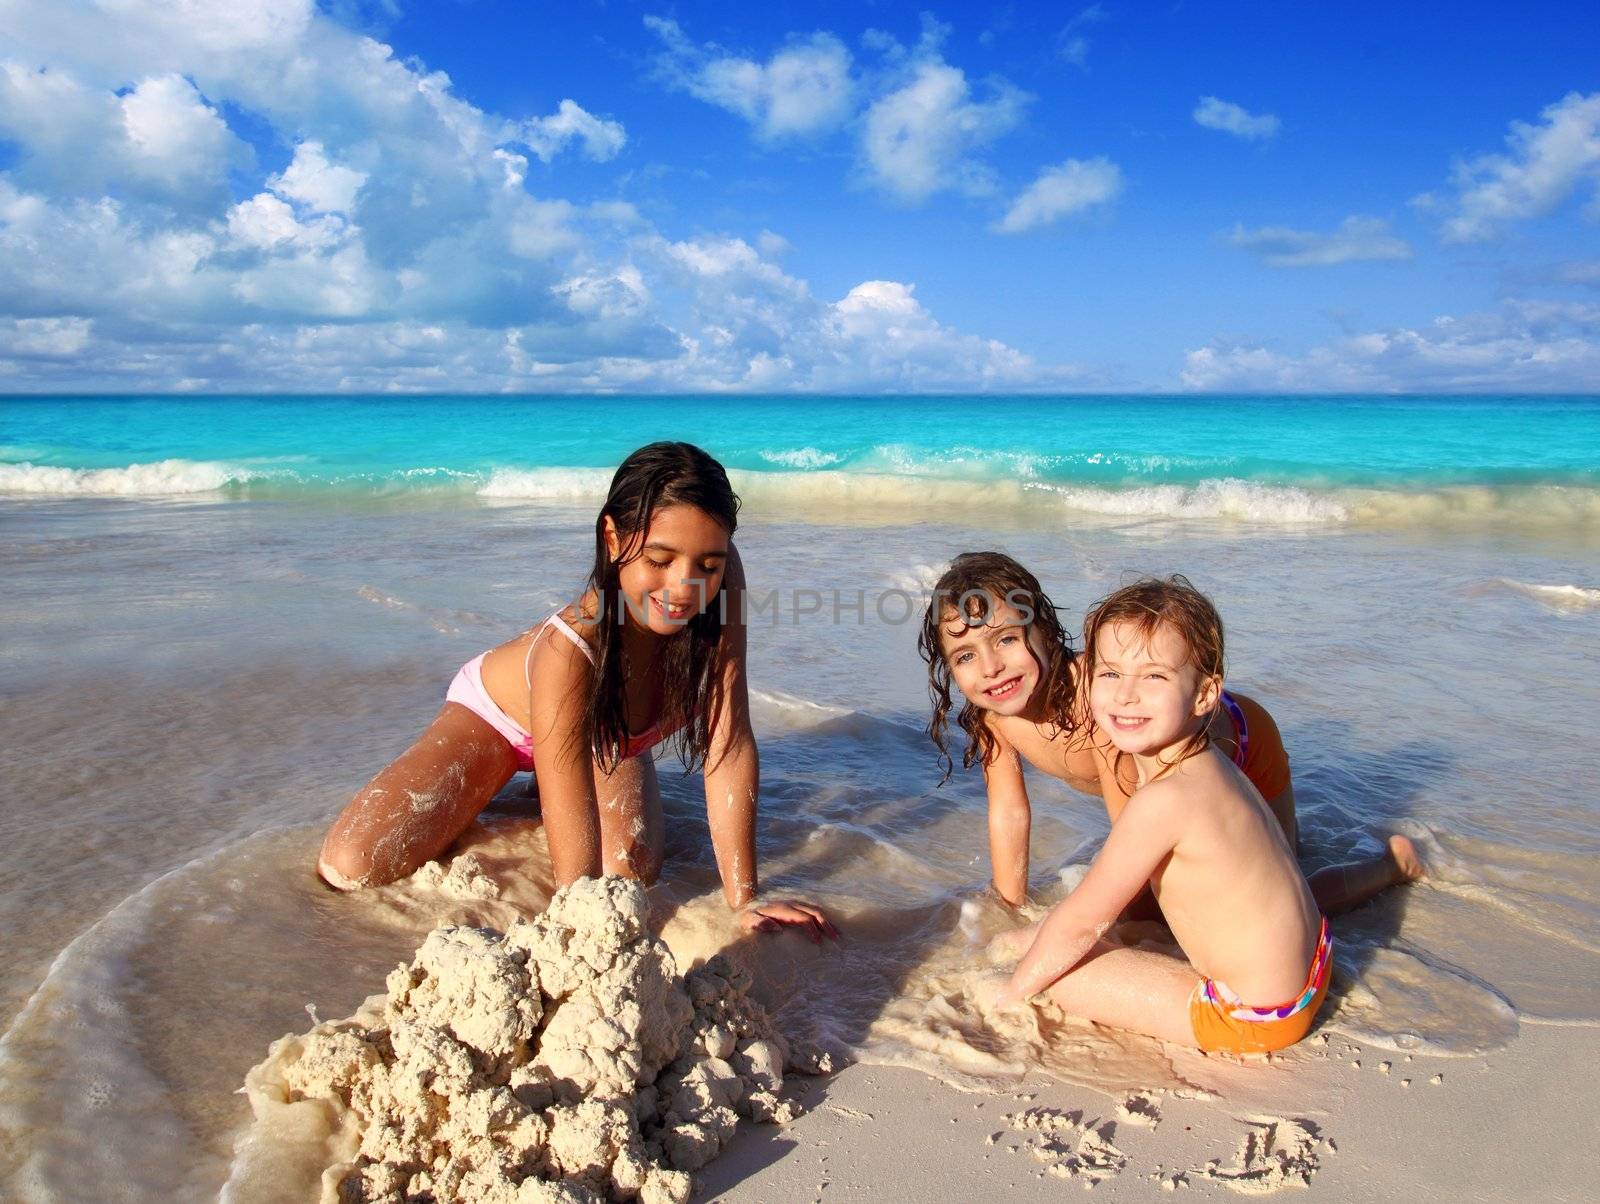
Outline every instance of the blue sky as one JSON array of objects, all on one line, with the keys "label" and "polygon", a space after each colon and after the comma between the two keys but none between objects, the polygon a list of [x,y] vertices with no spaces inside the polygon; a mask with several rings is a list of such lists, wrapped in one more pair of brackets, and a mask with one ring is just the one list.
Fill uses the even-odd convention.
[{"label": "blue sky", "polygon": [[0,389],[549,391],[554,390],[1596,390],[1600,381],[1600,25],[1580,5],[1472,6],[1097,5],[699,4],[213,0],[0,1]]}]

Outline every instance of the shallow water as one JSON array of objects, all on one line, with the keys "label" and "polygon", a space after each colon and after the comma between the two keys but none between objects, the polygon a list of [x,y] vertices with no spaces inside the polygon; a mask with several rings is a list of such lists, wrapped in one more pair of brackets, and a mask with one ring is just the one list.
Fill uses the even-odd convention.
[{"label": "shallow water", "polygon": [[[925,679],[898,591],[920,588],[952,553],[999,546],[1028,563],[1072,616],[1131,571],[1184,571],[1213,595],[1229,625],[1232,683],[1269,705],[1292,754],[1307,862],[1331,862],[1397,828],[1419,837],[1435,877],[1336,922],[1339,974],[1329,1027],[1398,1048],[1459,1054],[1506,1045],[1524,1023],[1600,1021],[1600,891],[1592,867],[1600,846],[1595,659],[1600,609],[1581,601],[1600,579],[1597,533],[1582,525],[1537,533],[1101,517],[1062,525],[1016,511],[971,527],[937,512],[861,525],[757,503],[737,538],[754,588],[780,590],[779,607],[751,633],[751,669],[762,758],[762,865],[767,891],[803,893],[836,909],[848,940],[821,953],[792,936],[752,946],[787,1024],[860,1057],[920,1065],[962,1082],[1012,1081],[1030,1066],[1102,1089],[1189,1082],[1194,1066],[1145,1042],[1078,1027],[995,1031],[969,1005],[979,937],[1002,921],[976,898],[987,878],[982,781],[960,773],[943,789],[925,736]],[[136,500],[76,498],[0,500],[0,657],[4,703],[0,1014],[0,1193],[31,1198],[185,1199],[221,1188],[247,1108],[236,1087],[275,1037],[351,1011],[437,920],[503,923],[513,906],[536,907],[546,887],[537,819],[512,788],[470,838],[512,903],[468,905],[402,885],[346,897],[321,888],[310,867],[322,830],[347,797],[432,716],[458,663],[539,617],[577,589],[594,520],[587,505],[450,498],[355,506],[259,499]],[[688,957],[731,938],[717,895],[698,783],[662,765],[670,865],[660,896],[670,943]],[[1062,869],[1088,860],[1107,827],[1098,803],[1034,777],[1034,888],[1054,898]]]}]

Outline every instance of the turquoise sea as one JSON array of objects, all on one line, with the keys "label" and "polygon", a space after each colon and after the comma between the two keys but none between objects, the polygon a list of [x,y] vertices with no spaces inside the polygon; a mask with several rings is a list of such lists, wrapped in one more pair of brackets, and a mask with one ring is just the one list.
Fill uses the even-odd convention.
[{"label": "turquoise sea", "polygon": [[[1600,1025],[1600,748],[1600,397],[369,397],[0,397],[0,1047],[0,1199],[213,1199],[233,1174],[249,1107],[235,1091],[275,1037],[352,1011],[431,926],[444,920],[501,924],[536,890],[544,854],[537,816],[515,782],[464,838],[506,890],[497,903],[449,898],[409,882],[344,896],[321,887],[312,866],[323,831],[351,794],[422,731],[461,662],[538,621],[583,588],[598,499],[621,456],[652,438],[687,438],[724,460],[745,503],[736,539],[754,590],[777,598],[750,632],[750,672],[761,761],[761,873],[771,890],[810,896],[834,910],[848,940],[822,955],[797,937],[760,946],[786,1025],[855,1059],[918,1066],[977,1089],[1041,1073],[1104,1092],[1203,1085],[1239,1116],[1261,1110],[1250,1079],[1109,1031],[1055,1027],[1046,1040],[983,1030],[966,1001],[977,941],[1004,920],[986,900],[985,794],[975,772],[940,785],[915,634],[918,603],[954,553],[999,547],[1034,569],[1073,629],[1087,606],[1132,574],[1183,572],[1214,598],[1228,626],[1229,685],[1260,700],[1278,721],[1290,754],[1307,867],[1371,852],[1394,830],[1416,839],[1432,876],[1335,920],[1337,976],[1322,1028],[1416,1058],[1419,1083],[1447,1063],[1503,1051],[1530,1025]],[[699,781],[660,764],[669,860],[662,889],[679,928],[726,938]],[[1032,890],[1047,903],[1080,873],[1107,831],[1100,803],[1033,776]],[[1273,1063],[1279,1084],[1300,1071],[1293,1053]]]},{"label": "turquoise sea", "polygon": [[586,497],[602,490],[609,470],[630,448],[653,439],[687,437],[702,442],[734,471],[753,503],[823,504],[847,490],[854,506],[915,507],[935,498],[1088,513],[1240,519],[1269,523],[1486,521],[1584,526],[1600,517],[1600,396],[1441,397],[1295,396],[671,397],[277,397],[49,397],[0,399],[0,493],[46,495],[370,498],[435,494],[536,500]]}]

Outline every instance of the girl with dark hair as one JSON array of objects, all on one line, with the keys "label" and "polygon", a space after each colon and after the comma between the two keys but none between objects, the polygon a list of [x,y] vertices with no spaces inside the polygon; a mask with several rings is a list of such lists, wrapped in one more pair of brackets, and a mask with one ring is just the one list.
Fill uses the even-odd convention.
[{"label": "girl with dark hair", "polygon": [[662,866],[663,820],[651,748],[669,741],[686,769],[703,772],[712,840],[726,899],[748,931],[800,926],[815,940],[838,934],[820,909],[800,901],[758,900],[755,836],[759,757],[750,726],[745,668],[744,573],[733,543],[739,502],[720,463],[690,443],[660,441],[633,452],[617,470],[596,522],[594,560],[583,597],[511,640],[471,660],[456,674],[439,715],[411,747],[363,787],[339,816],[323,843],[317,871],[340,890],[392,882],[444,852],[518,769],[533,771],[557,886],[604,872],[654,881]]},{"label": "girl with dark hair", "polygon": [[[937,582],[919,634],[918,649],[928,666],[933,713],[927,730],[939,752],[946,781],[955,767],[947,746],[954,691],[963,699],[954,721],[966,736],[962,767],[983,766],[988,797],[988,823],[993,889],[1001,900],[1013,908],[1024,903],[1028,891],[1031,812],[1022,766],[1025,762],[1084,793],[1101,796],[1114,823],[1137,784],[1128,766],[1085,709],[1080,661],[1052,603],[1035,576],[1013,558],[998,552],[973,552],[957,556]],[[1230,757],[1261,794],[1293,849],[1298,839],[1290,763],[1273,717],[1252,698],[1224,691],[1206,730],[1207,738]],[[1309,876],[1313,894],[1326,915],[1347,911],[1391,886],[1418,878],[1425,872],[1411,840],[1391,834],[1384,853],[1367,860],[1327,867]],[[1147,895],[1137,901],[1132,914],[1156,918]]]}]

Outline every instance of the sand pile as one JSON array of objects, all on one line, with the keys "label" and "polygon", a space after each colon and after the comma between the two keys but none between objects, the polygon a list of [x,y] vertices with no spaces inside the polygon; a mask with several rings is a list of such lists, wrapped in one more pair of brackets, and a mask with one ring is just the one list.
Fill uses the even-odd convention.
[{"label": "sand pile", "polygon": [[668,949],[647,931],[648,900],[637,882],[584,879],[556,894],[547,911],[506,930],[437,928],[358,1015],[279,1040],[246,1080],[260,1127],[285,1105],[321,1104],[343,1160],[322,1175],[324,1201],[500,1202],[629,1200],[686,1202],[692,1186],[690,1174],[718,1154],[742,1116],[782,1123],[795,1114],[779,1095],[786,1066],[814,1073],[829,1069],[825,1055],[794,1056],[762,1007],[748,996],[749,974],[720,956],[680,978]]}]

